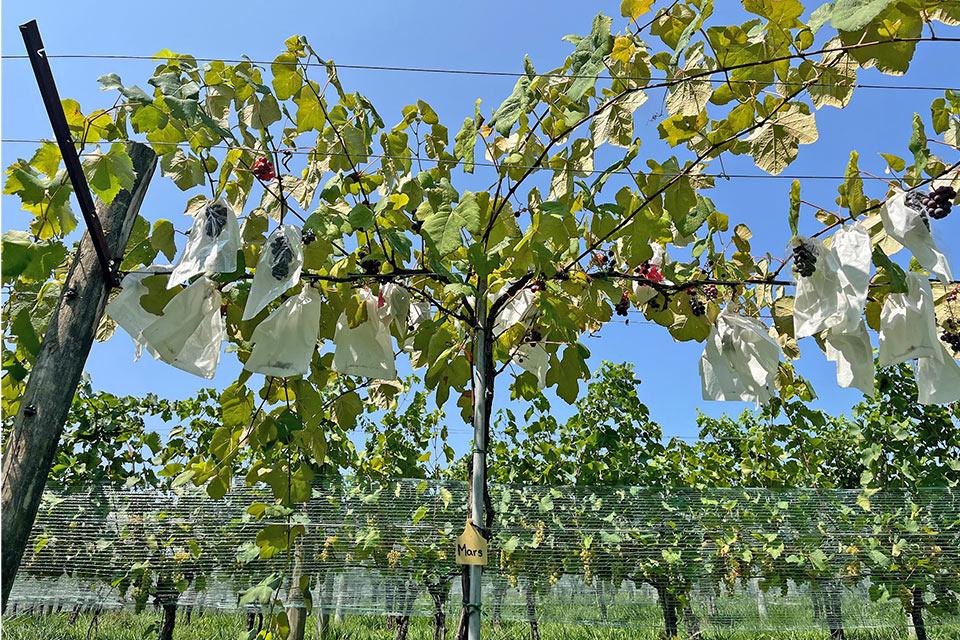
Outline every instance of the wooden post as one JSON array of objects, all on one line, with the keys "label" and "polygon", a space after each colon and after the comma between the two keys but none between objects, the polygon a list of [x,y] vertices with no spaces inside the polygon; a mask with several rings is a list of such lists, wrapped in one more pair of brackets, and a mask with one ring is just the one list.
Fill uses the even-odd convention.
[{"label": "wooden post", "polygon": [[[73,260],[29,378],[3,454],[0,526],[2,537],[2,604],[5,608],[40,502],[49,471],[52,465],[67,416],[106,304],[109,291],[90,234],[85,232]],[[112,256],[123,256],[134,223],[156,165],[156,155],[149,147],[131,141],[126,145],[136,174],[132,190],[122,190],[109,206],[97,201],[97,214],[103,225],[107,244]]]}]

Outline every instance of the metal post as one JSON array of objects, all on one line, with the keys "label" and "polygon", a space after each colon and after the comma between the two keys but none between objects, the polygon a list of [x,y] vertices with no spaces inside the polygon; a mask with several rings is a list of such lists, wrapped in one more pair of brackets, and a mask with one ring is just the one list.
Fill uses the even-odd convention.
[{"label": "metal post", "polygon": [[[489,418],[489,398],[491,390],[488,386],[492,355],[492,346],[489,342],[491,338],[487,320],[487,300],[486,277],[480,277],[476,306],[476,325],[474,329],[474,353],[473,389],[474,409],[473,417],[474,437],[470,514],[473,526],[484,527],[484,500],[486,489],[486,468],[487,426]],[[468,621],[468,640],[480,640],[481,620],[482,566],[472,564],[469,568]]]},{"label": "metal post", "polygon": [[101,223],[96,210],[66,118],[36,21],[32,20],[19,27],[53,131],[94,247],[105,280],[110,287],[117,286],[119,281],[116,269],[118,265],[113,259],[106,241]]}]

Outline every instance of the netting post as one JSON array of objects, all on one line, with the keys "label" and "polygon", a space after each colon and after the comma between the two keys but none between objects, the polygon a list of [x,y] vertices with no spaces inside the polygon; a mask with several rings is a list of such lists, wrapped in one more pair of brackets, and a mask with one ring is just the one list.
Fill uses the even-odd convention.
[{"label": "netting post", "polygon": [[[474,328],[473,361],[473,420],[474,438],[472,464],[470,502],[470,519],[474,527],[483,527],[485,522],[484,503],[486,492],[486,457],[489,414],[493,390],[489,386],[492,370],[492,330],[488,319],[487,280],[482,276],[478,280],[478,290],[476,300],[476,324]],[[469,590],[464,602],[468,609],[467,640],[480,640],[481,618],[482,565],[469,565]]]}]

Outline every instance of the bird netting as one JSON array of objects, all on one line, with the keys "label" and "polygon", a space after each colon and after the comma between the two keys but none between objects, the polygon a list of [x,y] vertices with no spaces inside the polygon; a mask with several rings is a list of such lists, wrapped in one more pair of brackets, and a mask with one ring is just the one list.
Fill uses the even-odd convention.
[{"label": "bird netting", "polygon": [[[955,624],[960,574],[960,493],[944,488],[903,491],[726,489],[492,486],[491,501],[494,513],[489,562],[484,574],[484,617],[656,627],[671,615],[690,627],[722,629],[797,629],[840,624],[847,628],[904,626],[911,607],[922,606],[928,624]],[[148,601],[217,608],[309,606],[343,614],[416,616],[460,608],[460,571],[454,561],[456,536],[463,530],[467,492],[464,483],[421,480],[399,480],[376,485],[353,482],[314,488],[310,500],[288,507],[255,489],[235,489],[219,501],[200,494],[94,488],[81,492],[46,496],[10,600],[13,610],[75,606],[125,607]]]}]

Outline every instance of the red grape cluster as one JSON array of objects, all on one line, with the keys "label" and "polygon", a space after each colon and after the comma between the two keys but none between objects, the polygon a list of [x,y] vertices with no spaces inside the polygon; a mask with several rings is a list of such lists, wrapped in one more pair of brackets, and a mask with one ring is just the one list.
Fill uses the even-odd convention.
[{"label": "red grape cluster", "polygon": [[709,300],[716,300],[719,296],[719,292],[717,287],[713,284],[709,284],[704,286],[701,290],[705,297]]},{"label": "red grape cluster", "polygon": [[254,161],[251,169],[253,174],[261,181],[268,181],[273,179],[276,175],[274,166],[267,157],[261,156]]},{"label": "red grape cluster", "polygon": [[664,275],[660,272],[659,267],[648,262],[645,262],[638,266],[635,270],[638,275],[645,279],[658,284],[664,280]]},{"label": "red grape cluster", "polygon": [[812,276],[816,269],[817,256],[815,247],[808,242],[800,240],[796,244],[793,249],[794,270],[802,276],[807,277]]}]

